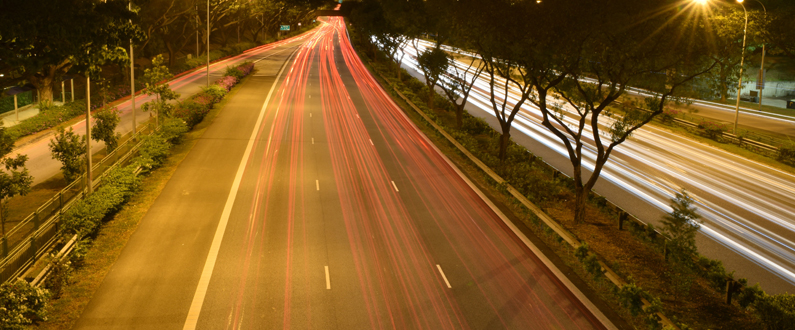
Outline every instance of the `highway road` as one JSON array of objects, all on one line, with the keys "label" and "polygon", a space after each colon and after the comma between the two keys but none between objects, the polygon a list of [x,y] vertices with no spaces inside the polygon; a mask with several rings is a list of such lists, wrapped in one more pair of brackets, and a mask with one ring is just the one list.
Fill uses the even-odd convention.
[{"label": "highway road", "polygon": [[332,19],[309,38],[277,47],[273,56],[257,64],[254,76],[243,84],[181,164],[139,226],[77,324],[76,329],[385,329],[615,329],[613,323],[584,295],[521,232],[429,142],[371,77],[354,53],[340,19]]},{"label": "highway road", "polygon": [[[696,201],[704,222],[697,243],[700,252],[711,258],[722,260],[728,271],[736,270],[735,278],[746,277],[751,284],[759,282],[768,293],[795,292],[795,182],[795,176],[691,140],[654,126],[648,125],[640,130],[630,139],[615,149],[594,190],[645,222],[659,225],[661,216],[670,211],[670,200],[680,188],[685,188]],[[538,109],[526,103],[513,124],[512,139],[569,176],[572,172],[565,146],[541,124],[541,115]],[[488,81],[483,77],[476,83],[466,109],[470,114],[485,119],[494,129],[501,129],[489,102]],[[409,45],[403,65],[419,79],[423,79],[412,56],[416,56],[416,51]],[[584,168],[592,169],[595,149],[590,141],[586,141]],[[756,117],[758,124],[777,127],[789,125],[784,121],[773,118]],[[509,106],[516,103],[515,94],[509,100]],[[466,63],[457,63],[462,70],[466,70]],[[575,123],[570,115],[566,120],[570,125]],[[586,129],[585,137],[593,134]],[[421,48],[430,46],[425,42]],[[584,177],[591,174],[585,170]]]},{"label": "highway road", "polygon": [[[22,145],[16,145],[13,153],[28,155],[27,169],[34,178],[34,185],[47,180],[60,172],[61,164],[52,158],[48,145],[55,135],[51,132],[40,138]],[[307,38],[307,33],[291,38],[257,47],[249,50],[242,54],[225,59],[211,64],[209,73],[211,82],[221,78],[227,67],[233,67],[247,61],[260,61],[274,54],[271,50],[288,43]],[[206,68],[201,68],[178,77],[169,82],[172,89],[180,94],[182,100],[200,91],[207,83],[207,73]],[[116,132],[124,134],[132,131],[133,113],[130,99],[116,105],[121,113],[119,122]],[[135,99],[136,107],[135,116],[138,126],[150,118],[151,113],[140,110],[141,105],[154,98],[139,93]],[[77,135],[85,135],[85,119],[71,125]],[[105,145],[101,142],[92,141],[92,151],[95,153],[101,150]]]}]

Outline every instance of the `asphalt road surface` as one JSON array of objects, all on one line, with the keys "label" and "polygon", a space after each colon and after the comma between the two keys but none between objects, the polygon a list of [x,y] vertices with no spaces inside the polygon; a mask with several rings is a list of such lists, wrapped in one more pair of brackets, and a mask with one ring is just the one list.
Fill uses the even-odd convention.
[{"label": "asphalt road surface", "polygon": [[[708,257],[723,261],[727,271],[736,270],[735,278],[748,278],[750,284],[759,282],[768,293],[795,292],[795,181],[795,176],[680,136],[666,130],[647,125],[636,132],[634,136],[615,149],[603,170],[595,191],[642,220],[659,226],[661,217],[669,211],[670,199],[684,187],[695,200],[704,221],[697,243],[700,252]],[[573,175],[566,148],[551,132],[541,125],[541,111],[528,103],[524,104],[513,124],[512,139],[567,175]],[[483,77],[475,84],[466,109],[470,114],[482,118],[500,132],[500,127],[489,102],[488,81]],[[593,142],[585,138],[583,176],[587,180],[595,158]],[[424,79],[418,69],[414,58],[416,51],[409,45],[403,64],[420,80]],[[780,127],[782,122],[776,118],[755,118],[770,127]],[[514,95],[509,96],[509,106],[514,105],[518,98]],[[564,120],[571,125],[577,125],[570,116]],[[457,63],[463,72],[469,63]],[[593,136],[587,128],[584,137]]]},{"label": "asphalt road surface", "polygon": [[144,219],[79,320],[77,329],[290,329],[603,329],[616,327],[535,248],[437,151],[376,83],[353,52],[341,21],[333,18],[305,40],[274,48],[275,55],[257,64],[255,75],[243,84],[182,163]]}]

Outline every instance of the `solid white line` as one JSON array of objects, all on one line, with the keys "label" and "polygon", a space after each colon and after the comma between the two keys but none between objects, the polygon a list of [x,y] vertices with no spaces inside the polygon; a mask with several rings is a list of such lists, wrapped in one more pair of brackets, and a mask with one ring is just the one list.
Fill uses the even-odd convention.
[{"label": "solid white line", "polygon": [[375,146],[374,145],[374,144],[372,140],[370,138],[369,142],[370,140],[371,145]]},{"label": "solid white line", "polygon": [[[267,106],[278,83],[279,78],[289,64],[285,64],[280,71],[275,80],[262,107],[255,125],[248,142],[246,149],[239,165],[219,222],[206,260],[183,328],[185,330],[191,330],[196,329],[199,317],[218,255],[222,241],[236,196],[248,161],[259,129],[264,117]],[[292,55],[288,58],[288,62]]]},{"label": "solid white line", "polygon": [[399,191],[394,181],[392,181],[392,184],[394,188],[396,191],[396,192],[400,192]]},{"label": "solid white line", "polygon": [[441,268],[439,264],[436,264],[437,268],[442,277],[448,288],[451,288],[451,286],[449,282]]},{"label": "solid white line", "polygon": [[330,280],[329,270],[328,266],[325,266],[326,285],[326,289],[329,290],[331,289]]},{"label": "solid white line", "polygon": [[316,180],[316,190],[319,191],[319,180]]}]

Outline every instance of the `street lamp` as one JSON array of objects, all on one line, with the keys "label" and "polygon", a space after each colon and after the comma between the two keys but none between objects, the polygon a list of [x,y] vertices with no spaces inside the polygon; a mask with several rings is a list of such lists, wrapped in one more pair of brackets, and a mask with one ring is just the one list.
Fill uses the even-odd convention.
[{"label": "street lamp", "polygon": [[[137,127],[135,109],[136,109],[135,102],[135,85],[134,64],[133,41],[134,40],[130,39],[130,72],[131,94],[131,102],[132,124],[132,136],[136,136]],[[132,11],[131,2],[130,0],[128,3],[128,10]]]},{"label": "street lamp", "polygon": [[743,37],[742,54],[740,66],[740,72],[738,86],[736,105],[735,121],[734,126],[734,130],[733,132],[736,136],[738,133],[737,129],[738,127],[740,98],[742,89],[743,68],[744,64],[744,57],[746,45],[747,30],[748,18],[748,14],[742,0],[736,0],[742,7],[744,11],[745,17],[744,32]]},{"label": "street lamp", "polygon": [[[759,110],[762,111],[762,97],[764,86],[764,71],[765,49],[765,43],[763,40],[762,55],[759,75],[758,79],[759,79],[758,85],[759,89]],[[767,14],[765,5],[761,1],[755,0],[763,7],[765,22],[766,20],[766,16]]]},{"label": "street lamp", "polygon": [[209,27],[210,19],[210,0],[207,0],[207,16],[206,14],[207,20],[207,62],[206,66],[207,76],[207,87],[211,86],[210,85],[210,73],[209,69],[210,55],[210,25]]}]

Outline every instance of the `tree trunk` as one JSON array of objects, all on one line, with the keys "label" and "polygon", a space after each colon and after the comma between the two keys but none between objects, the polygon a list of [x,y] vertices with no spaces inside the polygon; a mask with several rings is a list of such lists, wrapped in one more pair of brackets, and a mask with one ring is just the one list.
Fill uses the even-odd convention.
[{"label": "tree trunk", "polygon": [[456,122],[457,126],[459,129],[461,128],[463,124],[463,120],[464,104],[459,105],[456,105]]},{"label": "tree trunk", "polygon": [[434,86],[430,85],[427,85],[427,86],[429,90],[427,104],[428,102],[428,108],[431,110],[433,110],[434,100]]},{"label": "tree trunk", "polygon": [[507,157],[507,149],[509,145],[510,141],[510,132],[504,129],[503,128],[503,133],[500,137],[499,146],[499,157],[501,164],[502,162],[503,164]]},{"label": "tree trunk", "polygon": [[581,185],[576,185],[575,190],[575,202],[574,211],[575,209],[574,219],[575,223],[585,223],[585,209],[588,198],[589,191]]},{"label": "tree trunk", "polygon": [[40,73],[30,77],[30,81],[32,85],[34,85],[40,94],[40,98],[39,102],[46,104],[52,104],[53,98],[53,84],[55,76],[55,71],[52,67],[48,67],[43,69]]},{"label": "tree trunk", "polygon": [[174,48],[172,44],[168,42],[165,43],[165,44],[167,48],[169,56],[168,61],[168,66],[169,68],[173,68],[174,67],[175,53]]},{"label": "tree trunk", "polygon": [[720,82],[720,100],[723,104],[727,101],[728,87],[726,80],[727,80],[727,75],[725,72],[725,70],[721,70],[721,72],[719,76]]}]

